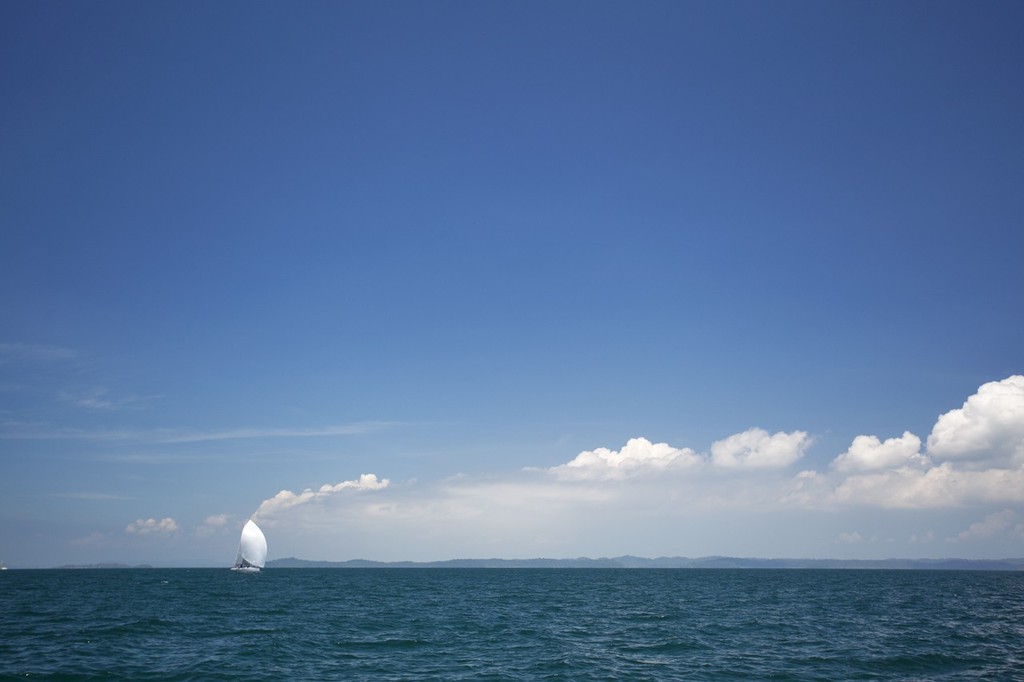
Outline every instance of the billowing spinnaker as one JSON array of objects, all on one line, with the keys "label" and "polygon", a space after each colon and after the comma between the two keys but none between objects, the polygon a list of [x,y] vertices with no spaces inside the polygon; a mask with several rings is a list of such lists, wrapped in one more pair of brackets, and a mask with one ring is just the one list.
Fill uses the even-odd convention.
[{"label": "billowing spinnaker", "polygon": [[267,544],[265,536],[260,529],[252,520],[248,520],[242,530],[241,538],[235,565],[240,566],[251,566],[263,568],[265,564],[267,553]]}]

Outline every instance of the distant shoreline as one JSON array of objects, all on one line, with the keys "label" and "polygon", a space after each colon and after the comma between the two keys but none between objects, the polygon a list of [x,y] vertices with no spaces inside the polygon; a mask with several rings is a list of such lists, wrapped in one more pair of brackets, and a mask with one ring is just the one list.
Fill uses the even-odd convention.
[{"label": "distant shoreline", "polygon": [[[265,564],[268,569],[291,568],[383,569],[426,568],[621,569],[764,569],[787,570],[816,569],[935,570],[1014,571],[1024,571],[1024,558],[984,559],[945,558],[939,559],[800,559],[784,558],[776,559],[715,556],[698,558],[678,557],[647,558],[632,556],[622,556],[613,558],[527,559],[457,559],[437,561],[379,561],[359,559],[340,561],[309,560],[291,557],[270,560]],[[105,562],[90,564],[70,564],[50,567],[50,570],[73,570],[191,568],[221,568],[221,566],[162,566]],[[47,570],[44,566],[36,569]]]},{"label": "distant shoreline", "polygon": [[989,560],[974,560],[954,558],[926,559],[843,560],[837,559],[775,559],[720,557],[687,558],[677,557],[646,558],[631,556],[594,559],[587,558],[565,559],[461,559],[427,562],[398,561],[386,562],[365,560],[333,561],[304,560],[292,557],[267,561],[267,568],[568,568],[705,569],[893,569],[916,570],[991,570],[1014,571],[1024,570],[1024,558]]},{"label": "distant shoreline", "polygon": [[90,570],[93,569],[150,569],[155,567],[149,564],[138,564],[132,565],[120,563],[99,563],[95,564],[75,565],[77,564],[62,565],[55,568],[62,569]]}]

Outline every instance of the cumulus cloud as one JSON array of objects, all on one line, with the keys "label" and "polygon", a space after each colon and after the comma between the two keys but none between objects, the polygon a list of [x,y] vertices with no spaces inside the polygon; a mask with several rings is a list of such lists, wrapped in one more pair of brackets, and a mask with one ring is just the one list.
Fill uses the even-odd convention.
[{"label": "cumulus cloud", "polygon": [[834,464],[835,468],[842,472],[879,470],[897,468],[909,465],[922,465],[928,462],[919,453],[922,440],[908,431],[899,438],[891,438],[881,442],[879,438],[873,435],[857,436],[847,451],[835,459]]},{"label": "cumulus cloud", "polygon": [[209,516],[204,520],[203,525],[214,528],[223,527],[227,525],[229,518],[228,514],[221,514]]},{"label": "cumulus cloud", "polygon": [[805,470],[800,472],[789,481],[786,489],[779,498],[780,502],[787,506],[811,508],[822,506],[822,502],[828,498],[831,490],[830,482],[826,476],[813,470]]},{"label": "cumulus cloud", "polygon": [[665,443],[653,443],[645,437],[632,438],[619,450],[601,448],[580,452],[572,461],[547,469],[560,478],[596,480],[624,479],[651,473],[674,471],[696,471],[709,462],[718,467],[728,469],[778,469],[790,465],[802,456],[812,440],[806,432],[798,431],[791,433],[780,432],[773,434],[756,427],[712,444],[710,456],[699,453],[688,447],[675,447]]},{"label": "cumulus cloud", "polygon": [[1000,381],[986,383],[959,408],[951,410],[939,417],[927,441],[928,453],[936,459],[977,464],[1024,465],[1024,376],[1014,375]]},{"label": "cumulus cloud", "polygon": [[549,469],[552,473],[566,478],[597,479],[624,478],[633,475],[650,471],[659,471],[671,468],[688,468],[699,464],[703,461],[702,457],[689,448],[676,448],[664,443],[655,444],[643,437],[630,439],[619,451],[602,448],[581,452],[570,462]]},{"label": "cumulus cloud", "polygon": [[197,535],[205,537],[218,533],[226,529],[231,517],[227,514],[219,514],[206,517],[196,530]]},{"label": "cumulus cloud", "polygon": [[761,428],[753,428],[746,431],[716,442],[711,445],[711,459],[714,465],[725,468],[736,469],[752,469],[783,468],[800,459],[812,441],[806,432],[796,431],[791,433],[779,432],[771,434]]},{"label": "cumulus cloud", "polygon": [[134,522],[129,524],[125,529],[127,533],[140,535],[157,534],[168,534],[177,533],[180,529],[176,521],[173,518],[167,517],[161,520],[157,520],[153,518],[145,519],[139,519]]},{"label": "cumulus cloud", "polygon": [[848,450],[834,459],[833,469],[848,476],[836,482],[832,499],[839,503],[868,505],[889,508],[950,508],[982,503],[1024,503],[1024,376],[1011,376],[1006,379],[984,384],[958,408],[939,416],[927,441],[927,455],[920,452],[921,440],[907,430],[902,437],[881,441],[875,436],[857,436]]},{"label": "cumulus cloud", "polygon": [[362,474],[359,479],[345,481],[332,485],[327,483],[316,490],[308,488],[300,493],[295,493],[289,490],[282,490],[273,497],[263,501],[253,516],[269,516],[307,503],[315,500],[319,500],[344,490],[367,491],[381,490],[389,485],[389,479],[378,479],[375,474]]}]

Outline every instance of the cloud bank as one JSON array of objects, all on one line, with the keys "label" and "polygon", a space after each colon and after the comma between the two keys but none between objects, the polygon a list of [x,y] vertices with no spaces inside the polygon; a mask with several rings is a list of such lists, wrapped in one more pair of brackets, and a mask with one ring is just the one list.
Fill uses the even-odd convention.
[{"label": "cloud bank", "polygon": [[[883,545],[891,518],[917,518],[920,522],[901,533],[901,542],[919,547],[935,537],[932,518],[946,518],[939,534],[960,541],[1012,538],[1024,532],[1017,506],[1024,502],[1024,376],[984,384],[959,407],[939,415],[926,440],[908,430],[899,435],[858,434],[844,451],[805,464],[814,437],[804,431],[770,431],[755,427],[714,441],[706,451],[634,436],[618,449],[601,447],[582,451],[561,464],[481,476],[461,475],[434,483],[401,482],[395,485],[373,474],[296,493],[286,489],[261,503],[255,515],[311,538],[329,535],[373,558],[409,559],[412,546],[421,548],[420,559],[507,554],[510,547],[527,547],[532,556],[600,555],[614,544],[635,553],[674,551],[665,544],[676,538],[682,547],[692,548],[699,541],[716,553],[729,553],[731,534],[745,538],[744,549],[763,541],[766,554],[786,551],[780,543],[791,537],[794,547],[805,547],[807,541],[795,529],[821,519],[877,519],[873,530],[849,526],[822,530],[817,546],[843,547],[860,553]],[[779,519],[796,520],[791,532]]]},{"label": "cloud bank", "polygon": [[1020,515],[1012,509],[1004,509],[1004,510],[990,514],[980,521],[971,525],[968,529],[958,534],[957,538],[951,538],[950,541],[957,542],[968,542],[980,539],[986,539],[1000,535],[1008,535],[1014,539],[1024,539],[1024,521],[1020,520]]},{"label": "cloud bank", "polygon": [[[827,508],[849,505],[915,509],[960,507],[971,504],[1024,502],[1024,376],[1015,376],[982,385],[962,406],[939,416],[927,440],[927,449],[922,451],[922,439],[910,431],[883,440],[876,435],[856,435],[848,449],[834,458],[829,471],[803,470],[788,478],[787,489],[777,489],[777,502]],[[802,458],[814,439],[803,431],[771,433],[758,427],[715,441],[706,455],[691,448],[652,442],[642,437],[632,438],[619,450],[600,448],[581,452],[569,462],[546,470],[561,480],[623,481],[653,474],[674,476],[677,483],[697,479],[713,482],[712,471],[723,470],[747,477],[786,470]],[[772,479],[758,476],[760,490],[771,489]]]}]

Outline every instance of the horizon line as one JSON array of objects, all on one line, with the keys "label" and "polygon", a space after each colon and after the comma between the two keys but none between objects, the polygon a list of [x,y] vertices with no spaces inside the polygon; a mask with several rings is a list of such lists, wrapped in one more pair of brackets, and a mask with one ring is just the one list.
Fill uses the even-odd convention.
[{"label": "horizon line", "polygon": [[[593,568],[597,569],[632,568],[698,569],[703,568],[728,569],[756,569],[849,568],[871,564],[877,567],[887,563],[892,568],[913,569],[915,564],[923,568],[933,567],[937,564],[962,564],[967,571],[974,565],[1004,565],[1004,570],[1024,570],[1024,556],[974,559],[959,557],[925,558],[902,558],[896,557],[860,559],[777,557],[747,557],[723,555],[709,555],[697,557],[675,556],[644,557],[635,555],[620,555],[609,557],[578,557],[562,558],[536,557],[523,559],[491,558],[459,558],[435,560],[395,560],[389,561],[357,558],[341,560],[307,559],[290,556],[267,560],[265,568],[303,568],[307,566],[272,566],[280,561],[322,565],[308,567],[423,568],[451,568],[494,567],[483,564],[507,564],[509,568]],[[225,564],[162,565],[145,562],[133,563],[112,561],[84,564],[65,564],[54,566],[33,566],[23,567],[7,566],[8,570],[103,569],[214,569],[229,567]],[[591,566],[572,566],[573,563],[600,564]],[[780,563],[793,565],[783,566],[765,566]],[[478,566],[451,566],[460,563]],[[943,566],[949,570],[959,570],[955,567]],[[723,565],[730,562],[745,565]],[[832,566],[812,566],[824,563]]]}]

